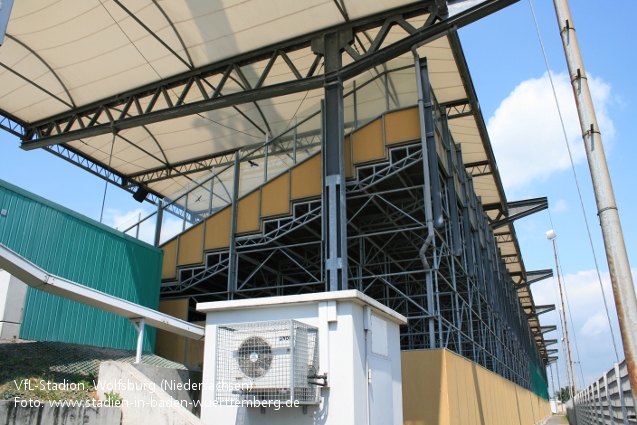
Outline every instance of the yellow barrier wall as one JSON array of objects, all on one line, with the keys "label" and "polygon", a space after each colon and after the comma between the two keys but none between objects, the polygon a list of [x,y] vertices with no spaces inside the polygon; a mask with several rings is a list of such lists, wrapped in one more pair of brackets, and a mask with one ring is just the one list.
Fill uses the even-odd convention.
[{"label": "yellow barrier wall", "polygon": [[[157,328],[157,334],[155,348],[155,353],[161,357],[181,363],[184,358],[186,350],[186,338]],[[159,306],[159,311],[163,313],[168,314],[179,319],[187,320],[189,299],[181,299],[179,300],[170,300],[160,301]]]},{"label": "yellow barrier wall", "polygon": [[533,425],[550,415],[550,406],[548,401],[484,368],[445,349],[433,350],[407,351],[401,352],[403,392],[403,413],[405,425]]},{"label": "yellow barrier wall", "polygon": [[[159,329],[157,329],[157,334],[155,348],[155,354],[165,358],[194,368],[202,366],[204,342],[201,340],[194,340]],[[183,320],[187,320],[188,312],[188,299],[180,299],[178,300],[168,300],[160,301],[159,306],[159,311]],[[203,327],[206,322],[192,322]]]}]

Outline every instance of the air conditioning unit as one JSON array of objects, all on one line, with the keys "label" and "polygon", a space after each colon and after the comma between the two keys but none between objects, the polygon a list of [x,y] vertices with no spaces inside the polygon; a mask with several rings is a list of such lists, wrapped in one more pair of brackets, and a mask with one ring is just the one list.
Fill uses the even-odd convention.
[{"label": "air conditioning unit", "polygon": [[318,329],[295,320],[274,321],[234,324],[219,326],[217,333],[217,352],[215,380],[215,399],[218,404],[231,404],[245,400],[250,401],[293,402],[297,400],[299,404],[314,404],[319,402],[319,388],[309,380],[316,375],[318,368]]}]

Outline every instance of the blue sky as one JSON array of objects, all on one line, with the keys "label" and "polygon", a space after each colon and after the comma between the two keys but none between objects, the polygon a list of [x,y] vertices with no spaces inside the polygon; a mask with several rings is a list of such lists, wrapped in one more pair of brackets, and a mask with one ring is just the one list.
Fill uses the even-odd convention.
[{"label": "blue sky", "polygon": [[[582,366],[576,365],[576,380],[581,388],[581,371],[587,385],[611,367],[615,357],[585,224],[563,136],[528,0],[521,1],[460,31],[465,53],[491,138],[509,201],[544,196],[548,197],[553,226],[546,211],[517,221],[516,228],[527,270],[554,268],[553,250],[544,233],[553,227],[558,235],[557,245],[570,307],[571,335],[573,330],[579,351],[574,357]],[[611,10],[602,8],[611,4],[588,0],[578,0],[569,2],[595,102],[631,265],[637,266],[637,225],[633,218],[637,202],[634,196],[631,162],[637,152],[633,128],[637,87],[629,71],[636,66],[637,29],[630,21],[637,11],[637,2],[626,0],[613,1]],[[552,1],[533,1],[562,111],[602,276],[611,310],[611,318],[617,327],[608,272],[594,198],[556,19]],[[557,304],[553,279],[534,284],[533,291],[537,304]],[[550,312],[540,317],[543,324],[557,323],[557,313]],[[545,336],[559,339],[559,334],[555,332]],[[561,359],[558,366],[563,375],[564,364]],[[619,346],[619,333],[615,331]]]},{"label": "blue sky", "polygon": [[[527,270],[554,268],[553,250],[544,233],[553,227],[558,235],[557,244],[569,299],[572,324],[579,350],[575,357],[580,363],[586,385],[612,367],[614,356],[594,265],[571,168],[528,1],[522,1],[459,31],[485,120],[488,125],[509,201],[544,196],[548,196],[553,226],[546,211],[516,222],[516,228]],[[637,11],[635,0],[617,0],[611,3],[589,0],[573,0],[571,10],[593,91],[631,264],[637,266],[637,226],[632,215],[637,206],[637,198],[633,196],[632,159],[637,153],[633,127],[637,89],[633,74],[636,64],[637,27],[631,22]],[[44,151],[25,152],[19,149],[19,141],[5,132],[0,132],[0,178],[29,190],[95,219],[99,220],[104,192],[104,181]],[[595,247],[609,303],[613,304],[603,247],[588,170],[585,159],[552,2],[535,0],[534,4],[565,120]],[[106,198],[105,221],[110,224],[123,221],[141,207],[149,211],[153,207],[136,203],[128,193],[110,186]],[[537,304],[557,304],[553,280],[549,279],[533,287]],[[540,317],[543,324],[557,323],[556,313],[551,312]],[[557,333],[547,334],[547,338],[560,338]],[[559,368],[563,375],[564,364],[560,359]],[[577,365],[578,386],[582,379]],[[610,315],[616,323],[614,308]]]}]

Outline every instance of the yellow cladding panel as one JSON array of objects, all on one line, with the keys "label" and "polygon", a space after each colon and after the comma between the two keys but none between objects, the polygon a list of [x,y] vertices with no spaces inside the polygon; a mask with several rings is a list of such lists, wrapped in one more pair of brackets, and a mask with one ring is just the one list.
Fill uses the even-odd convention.
[{"label": "yellow cladding panel", "polygon": [[419,108],[410,108],[385,114],[385,122],[386,144],[388,145],[421,138],[419,112]]},{"label": "yellow cladding panel", "polygon": [[[194,368],[201,368],[203,364],[204,345],[204,341],[202,340],[187,339],[186,356],[184,363],[187,366]],[[205,322],[191,322],[194,324],[205,327]]]},{"label": "yellow cladding panel", "polygon": [[383,140],[382,123],[382,117],[381,117],[366,125],[352,134],[353,152],[353,162],[356,164],[373,160],[377,160],[385,157],[385,148]]},{"label": "yellow cladding panel", "polygon": [[550,414],[550,407],[548,401],[484,368],[447,350],[430,350],[408,351],[401,353],[403,394],[403,413],[405,425],[534,425]]},{"label": "yellow cladding panel", "polygon": [[184,233],[179,236],[178,265],[197,263],[201,263],[203,260],[202,246],[204,229],[204,224],[202,223],[192,227]]},{"label": "yellow cladding panel", "polygon": [[313,157],[295,166],[291,171],[291,198],[295,199],[320,196],[322,192],[322,156],[318,154]]},{"label": "yellow cladding panel", "polygon": [[346,136],[344,140],[344,146],[345,168],[345,175],[347,179],[354,176],[352,164],[352,155],[351,140],[350,136]]},{"label": "yellow cladding panel", "polygon": [[225,248],[229,246],[230,238],[231,214],[231,207],[226,207],[206,220],[206,224],[204,246],[206,250],[210,249]]},{"label": "yellow cladding panel", "polygon": [[289,174],[287,172],[264,185],[261,190],[261,217],[285,214],[288,214],[290,209],[289,184]]},{"label": "yellow cladding panel", "polygon": [[[163,330],[157,329],[155,348],[155,354],[165,358],[183,364],[186,347],[186,338]],[[160,301],[159,306],[159,311],[183,320],[187,320],[188,308],[188,299],[182,299],[180,300],[174,300]]]},{"label": "yellow cladding panel", "polygon": [[[460,397],[458,379],[462,379],[462,373],[459,371],[454,357],[448,356],[446,351],[440,350],[444,352],[445,358],[445,365],[447,373],[448,382],[451,382],[451,387],[448,387],[447,397],[449,401],[449,417],[448,421],[440,421],[439,424],[450,425],[460,424],[462,411],[457,407],[460,406]],[[444,395],[440,396],[444,398]]]},{"label": "yellow cladding panel", "polygon": [[177,300],[168,300],[160,301],[158,311],[182,320],[187,320],[188,310],[188,299],[179,299]]},{"label": "yellow cladding panel", "polygon": [[237,225],[236,232],[239,233],[258,231],[260,227],[259,215],[260,216],[259,206],[260,202],[260,190],[255,190],[255,191],[245,196],[239,200],[237,207]]},{"label": "yellow cladding panel", "polygon": [[446,396],[447,392],[447,380],[444,354],[444,350],[425,350],[421,351],[402,351],[401,356],[403,407],[404,425],[428,425],[449,424],[449,402]]},{"label": "yellow cladding panel", "polygon": [[177,244],[177,238],[176,238],[161,247],[163,249],[164,253],[162,269],[162,279],[167,279],[176,277],[176,266]]},{"label": "yellow cladding panel", "polygon": [[448,173],[449,168],[447,162],[446,149],[444,145],[443,140],[439,133],[436,130],[435,134],[436,148],[441,162],[446,172]]}]

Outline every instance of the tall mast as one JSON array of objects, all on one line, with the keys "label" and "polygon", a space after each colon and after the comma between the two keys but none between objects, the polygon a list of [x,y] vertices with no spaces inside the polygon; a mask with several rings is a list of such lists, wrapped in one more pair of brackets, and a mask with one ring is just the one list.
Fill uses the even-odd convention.
[{"label": "tall mast", "polygon": [[637,300],[619,217],[604,151],[601,134],[599,129],[573,22],[567,0],[553,0],[575,98],[593,185],[611,280],[628,371],[632,388],[637,389],[637,365],[634,358],[637,353]]},{"label": "tall mast", "polygon": [[566,351],[568,363],[567,374],[567,382],[569,377],[569,368],[572,382],[572,385],[569,385],[569,391],[572,399],[577,392],[576,379],[574,371],[570,341],[568,330],[568,325],[563,292],[562,287],[560,269],[558,258],[555,237],[556,239],[556,233],[552,230],[546,233],[547,237],[551,241],[553,245],[556,268],[561,306],[562,318],[562,328],[564,336],[564,347]]}]

